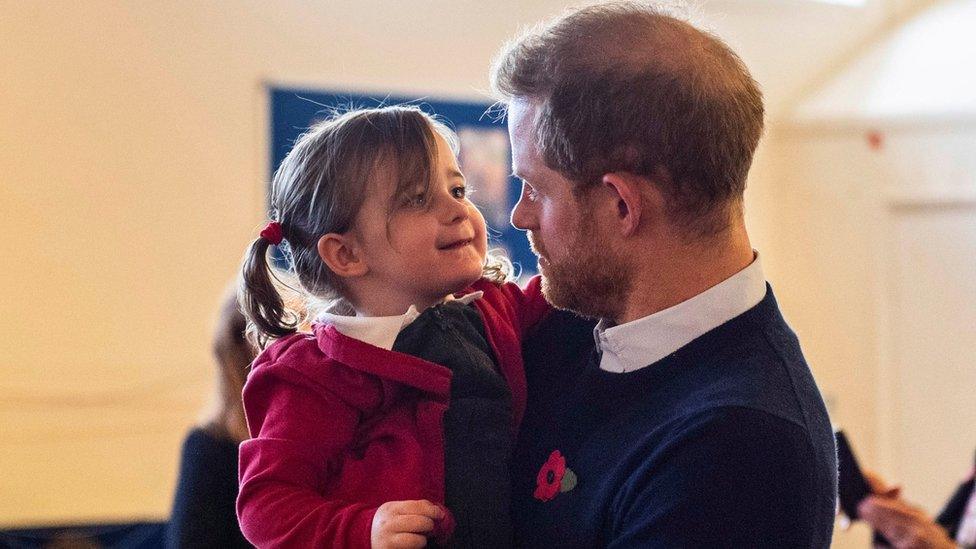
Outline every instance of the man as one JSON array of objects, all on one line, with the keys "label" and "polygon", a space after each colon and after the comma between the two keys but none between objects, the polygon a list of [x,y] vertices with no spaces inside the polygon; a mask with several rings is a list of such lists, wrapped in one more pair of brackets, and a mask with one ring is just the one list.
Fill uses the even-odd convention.
[{"label": "man", "polygon": [[493,87],[507,105],[514,173],[525,182],[511,222],[527,232],[538,257],[546,297],[556,306],[599,321],[595,324],[564,311],[550,316],[524,350],[530,399],[513,464],[513,515],[519,544],[531,547],[827,547],[830,541],[835,507],[836,461],[832,435],[824,405],[795,337],[780,314],[743,224],[743,194],[748,170],[762,130],[763,112],[761,93],[738,57],[722,41],[648,5],[616,2],[573,11],[507,45],[492,70]]}]

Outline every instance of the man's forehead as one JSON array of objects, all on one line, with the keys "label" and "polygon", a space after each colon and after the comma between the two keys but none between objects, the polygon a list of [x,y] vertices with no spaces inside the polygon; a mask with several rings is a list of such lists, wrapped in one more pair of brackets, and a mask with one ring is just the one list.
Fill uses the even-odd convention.
[{"label": "man's forehead", "polygon": [[507,117],[508,127],[512,148],[512,161],[513,173],[525,177],[525,170],[529,168],[531,163],[531,158],[536,151],[536,134],[535,129],[536,115],[538,111],[538,102],[524,98],[514,98],[508,103]]},{"label": "man's forehead", "polygon": [[527,98],[515,97],[508,103],[507,110],[507,118],[510,135],[517,131],[521,133],[532,128],[538,108],[538,102]]}]

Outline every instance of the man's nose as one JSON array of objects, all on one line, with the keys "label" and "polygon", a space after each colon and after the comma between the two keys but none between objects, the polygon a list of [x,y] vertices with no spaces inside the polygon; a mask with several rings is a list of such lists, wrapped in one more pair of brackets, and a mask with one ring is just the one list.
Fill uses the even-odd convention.
[{"label": "man's nose", "polygon": [[536,228],[534,209],[534,205],[527,199],[524,187],[523,191],[518,201],[514,207],[511,214],[511,224],[516,228],[520,230],[532,230]]}]

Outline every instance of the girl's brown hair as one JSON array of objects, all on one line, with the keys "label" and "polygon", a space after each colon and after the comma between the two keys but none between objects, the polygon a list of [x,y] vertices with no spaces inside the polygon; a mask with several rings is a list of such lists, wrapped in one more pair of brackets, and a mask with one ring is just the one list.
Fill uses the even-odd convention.
[{"label": "girl's brown hair", "polygon": [[[423,182],[428,192],[437,154],[435,131],[442,136],[457,154],[458,144],[455,134],[442,123],[414,106],[392,106],[380,108],[350,111],[316,124],[300,138],[278,168],[272,181],[270,218],[281,224],[283,240],[279,247],[285,258],[287,269],[305,292],[320,300],[333,300],[340,297],[343,289],[341,281],[318,256],[317,243],[322,234],[346,232],[350,229],[366,197],[370,181],[380,178],[395,181],[394,197],[414,191],[418,182]],[[300,318],[287,307],[278,288],[280,282],[268,260],[269,241],[258,236],[245,253],[239,299],[242,310],[254,328],[259,345],[263,347],[269,338],[282,337],[296,332]],[[508,274],[494,261],[485,268],[496,280]]]}]

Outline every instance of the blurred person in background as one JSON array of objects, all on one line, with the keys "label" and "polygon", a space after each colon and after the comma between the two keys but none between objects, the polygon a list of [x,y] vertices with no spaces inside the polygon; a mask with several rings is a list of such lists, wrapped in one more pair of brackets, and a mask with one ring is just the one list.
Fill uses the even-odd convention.
[{"label": "blurred person in background", "polygon": [[216,406],[201,423],[190,431],[183,444],[180,470],[172,513],[166,537],[166,546],[172,548],[219,547],[223,548],[252,547],[242,535],[236,516],[235,504],[238,492],[238,446],[248,435],[243,409],[241,394],[247,371],[256,354],[255,348],[245,337],[246,321],[239,308],[234,287],[224,297],[213,339],[213,351],[218,370]]},{"label": "blurred person in background", "polygon": [[937,517],[932,517],[919,507],[902,498],[900,486],[890,486],[876,474],[865,472],[873,493],[862,501],[858,508],[859,517],[870,525],[897,549],[946,548],[976,548],[976,478],[976,466],[972,473],[959,485]]}]

